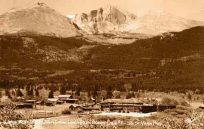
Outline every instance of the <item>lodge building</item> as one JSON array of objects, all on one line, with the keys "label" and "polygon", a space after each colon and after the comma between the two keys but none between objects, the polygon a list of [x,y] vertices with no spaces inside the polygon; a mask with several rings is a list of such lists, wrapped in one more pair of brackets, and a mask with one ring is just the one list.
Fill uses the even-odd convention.
[{"label": "lodge building", "polygon": [[130,99],[109,99],[105,100],[102,102],[101,103],[101,110],[104,111],[109,111],[113,112],[111,111],[120,112],[139,112],[146,113],[159,111],[163,111],[167,109],[171,109],[176,108],[176,105],[162,105],[150,104],[146,104],[134,98]]}]

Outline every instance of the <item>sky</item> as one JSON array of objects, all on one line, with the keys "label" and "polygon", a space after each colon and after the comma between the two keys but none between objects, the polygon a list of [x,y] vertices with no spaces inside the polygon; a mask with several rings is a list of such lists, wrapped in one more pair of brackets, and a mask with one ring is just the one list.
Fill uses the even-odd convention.
[{"label": "sky", "polygon": [[64,15],[70,15],[85,12],[87,12],[93,9],[97,9],[100,7],[107,5],[113,5],[125,10],[126,10],[137,15],[138,16],[142,16],[150,12],[161,12],[161,11],[174,14],[175,15],[186,18],[191,19],[197,20],[204,21],[204,0],[0,0],[0,14],[6,12],[12,8],[17,8],[26,7],[32,5],[33,3],[42,2],[46,3],[47,5],[55,9]]}]

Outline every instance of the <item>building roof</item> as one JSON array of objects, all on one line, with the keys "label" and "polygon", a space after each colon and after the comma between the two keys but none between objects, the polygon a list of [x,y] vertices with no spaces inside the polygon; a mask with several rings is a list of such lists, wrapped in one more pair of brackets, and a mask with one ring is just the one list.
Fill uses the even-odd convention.
[{"label": "building roof", "polygon": [[55,98],[54,98],[48,98],[47,101],[51,102],[55,102],[59,100]]},{"label": "building roof", "polygon": [[204,108],[204,104],[200,106],[200,107]]},{"label": "building roof", "polygon": [[34,105],[31,103],[17,103],[16,105],[18,106],[19,105]]},{"label": "building roof", "polygon": [[69,100],[72,101],[70,100],[76,101],[79,99],[67,99],[65,100]]},{"label": "building roof", "polygon": [[36,100],[26,100],[26,102],[36,102]]},{"label": "building roof", "polygon": [[69,105],[69,107],[82,107],[80,105],[76,104],[73,104]]},{"label": "building roof", "polygon": [[133,98],[129,99],[107,99],[100,103],[116,103],[120,104],[123,103],[127,104],[130,103],[128,104],[132,103],[130,104],[135,103],[133,104],[139,103],[143,103],[137,99]]},{"label": "building roof", "polygon": [[163,105],[163,107],[176,106],[176,104],[159,104],[157,105],[162,107]]},{"label": "building roof", "polygon": [[69,98],[73,95],[59,95],[58,98]]}]

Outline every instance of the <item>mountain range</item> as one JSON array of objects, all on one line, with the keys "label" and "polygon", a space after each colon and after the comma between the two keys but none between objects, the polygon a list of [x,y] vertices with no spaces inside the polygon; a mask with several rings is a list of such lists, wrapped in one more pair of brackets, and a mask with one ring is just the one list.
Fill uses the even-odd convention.
[{"label": "mountain range", "polygon": [[165,32],[180,31],[190,28],[195,26],[204,25],[204,22],[192,20],[187,19],[176,16],[169,13],[161,12],[151,12],[141,17],[137,17],[137,16],[114,6],[109,5],[95,10],[92,10],[88,13],[77,14],[72,20],[75,23],[84,31],[89,34],[111,33],[114,34],[121,32],[136,33],[140,33],[150,35],[157,35]]},{"label": "mountain range", "polygon": [[[49,36],[64,37],[72,37],[84,35],[86,38],[88,34],[88,40],[90,35],[97,35],[110,34],[115,36],[108,39],[118,37],[115,39],[123,38],[125,32],[126,36],[124,37],[135,39],[142,37],[141,35],[146,35],[145,37],[153,36],[167,32],[176,32],[193,27],[197,26],[204,25],[204,22],[186,19],[168,13],[160,12],[152,12],[141,17],[135,15],[117,7],[109,5],[98,9],[92,10],[88,13],[83,13],[75,15],[72,19],[65,17],[55,10],[43,3],[37,3],[30,7],[25,7],[21,9],[15,9],[6,13],[0,16],[0,35],[9,34],[37,34]],[[93,40],[98,42],[101,40]],[[135,36],[137,33],[140,36]],[[130,35],[134,34],[134,36]]]},{"label": "mountain range", "polygon": [[[83,79],[83,71],[90,72],[96,70],[107,70],[103,74],[97,73],[100,77],[104,75],[108,81],[111,75],[107,71],[115,70],[120,74],[121,69],[125,71],[135,70],[138,75],[140,81],[149,82],[147,85],[158,86],[157,81],[163,86],[178,85],[182,86],[186,85],[199,87],[204,85],[204,71],[203,70],[204,62],[203,58],[204,54],[204,28],[201,22],[177,17],[170,14],[162,13],[157,14],[153,13],[140,17],[113,6],[108,6],[85,13],[77,15],[72,19],[67,18],[48,6],[42,3],[38,3],[31,7],[10,11],[0,16],[0,80],[11,80],[28,79],[33,77],[44,78],[59,72],[73,70],[77,71],[76,75],[78,80]],[[70,72],[64,72],[68,74]]]},{"label": "mountain range", "polygon": [[105,6],[105,7],[94,10],[91,10],[89,14],[84,13],[77,15],[76,16],[73,20],[73,22],[77,24],[81,29],[90,34],[104,33],[108,33],[112,31],[119,31],[120,29],[119,27],[122,25],[126,24],[131,21],[135,19],[136,19],[136,17],[135,15],[119,9],[113,6]]}]

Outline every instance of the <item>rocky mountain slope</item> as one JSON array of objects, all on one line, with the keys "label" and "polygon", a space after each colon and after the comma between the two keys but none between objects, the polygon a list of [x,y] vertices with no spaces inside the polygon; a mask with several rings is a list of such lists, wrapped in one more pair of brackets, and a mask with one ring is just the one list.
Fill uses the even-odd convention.
[{"label": "rocky mountain slope", "polygon": [[[131,44],[117,45],[96,45],[93,43],[88,42],[82,38],[61,38],[41,36],[0,36],[0,80],[18,80],[24,78],[25,81],[32,77],[43,79],[51,74],[58,73],[58,71],[63,71],[59,73],[66,73],[66,75],[59,75],[55,78],[49,79],[61,82],[69,79],[73,82],[78,82],[82,81],[82,87],[85,82],[89,82],[87,85],[93,84],[93,78],[95,79],[95,83],[103,82],[102,86],[106,86],[113,83],[127,80],[135,83],[136,84],[135,88],[146,89],[177,90],[175,91],[186,89],[203,89],[204,81],[204,43],[204,27],[195,27],[179,32],[165,33],[161,35],[146,39],[138,40]],[[70,70],[76,71],[69,75]]]},{"label": "rocky mountain slope", "polygon": [[[198,22],[184,19],[165,14],[154,15],[154,14],[144,16],[139,18],[129,13],[111,6],[92,11],[88,14],[82,14],[74,19],[76,24],[72,24],[72,22],[52,9],[43,4],[39,3],[31,8],[26,8],[9,12],[0,16],[0,80],[19,80],[24,78],[25,82],[29,78],[38,78],[47,80],[48,74],[54,75],[58,71],[70,74],[66,71],[77,71],[70,75],[71,82],[76,82],[80,80],[84,80],[92,83],[93,79],[92,72],[98,76],[95,81],[96,83],[101,82],[109,82],[102,85],[107,85],[112,78],[116,83],[118,78],[133,79],[127,81],[135,81],[137,85],[151,89],[161,87],[161,89],[174,87],[183,89],[183,86],[193,88],[201,88],[204,84],[204,57],[204,27],[199,26],[184,30],[183,29],[199,24]],[[146,38],[144,34],[139,35],[142,39],[136,39],[139,36],[134,33],[140,33],[158,35]],[[67,79],[65,75],[61,76],[57,74],[60,81]],[[109,44],[109,42],[122,43],[122,45],[117,45]],[[129,44],[124,44],[127,38],[130,42]],[[104,44],[97,43],[100,39]],[[181,32],[167,32],[176,30]],[[80,33],[85,34],[79,38]],[[98,73],[94,71],[102,71],[102,73]],[[111,70],[117,76],[111,74]],[[74,75],[76,80],[72,80]],[[78,27],[83,30],[77,30]],[[121,68],[123,72],[121,74]]]},{"label": "rocky mountain slope", "polygon": [[66,37],[71,37],[80,35],[78,31],[72,23],[67,18],[48,6],[43,3],[38,3],[32,6],[32,7],[14,10],[13,10],[2,15],[0,15],[0,35],[9,34],[37,34],[49,36]]},{"label": "rocky mountain slope", "polygon": [[161,91],[166,90],[184,91],[188,89],[194,90],[197,89],[203,89],[204,81],[204,31],[204,27],[193,27],[195,28],[188,29],[181,32],[171,33],[167,33],[151,38],[147,39],[139,40],[134,43],[126,45],[111,46],[100,46],[93,48],[90,52],[90,59],[85,63],[90,65],[96,69],[112,69],[133,70],[138,72],[127,72],[126,78],[130,83],[130,79],[131,80],[136,83],[135,88],[151,90],[160,89]]},{"label": "rocky mountain slope", "polygon": [[157,68],[161,62],[165,61],[167,62],[171,60],[176,62],[189,61],[188,59],[195,57],[196,61],[198,58],[203,60],[204,52],[204,27],[193,27],[195,28],[188,29],[181,32],[164,33],[164,34],[150,38],[146,39],[138,40],[131,44],[114,46],[100,46],[93,48],[90,52],[90,60],[94,66],[98,64],[98,67],[111,68],[122,68],[141,69],[139,68],[146,69]]},{"label": "rocky mountain slope", "polygon": [[113,6],[106,6],[95,10],[91,10],[88,14],[84,13],[77,15],[76,16],[73,20],[79,27],[87,33],[91,34],[102,33],[107,33],[111,31],[118,31],[120,25],[125,24],[135,19],[136,19],[136,17],[135,15],[122,10]]},{"label": "rocky mountain slope", "polygon": [[78,63],[82,62],[84,58],[88,53],[87,51],[94,46],[94,44],[88,42],[83,39],[79,38],[62,38],[43,36],[15,36],[11,35],[13,36],[0,36],[0,65],[7,65],[12,66],[10,65],[17,64],[18,66],[27,67],[41,67],[41,65],[50,63],[67,62],[74,62]]},{"label": "rocky mountain slope", "polygon": [[108,6],[97,9],[98,10],[93,10],[88,13],[84,13],[76,15],[74,19],[72,21],[78,25],[82,30],[89,34],[111,33],[116,35],[121,32],[133,33],[137,33],[151,35],[157,35],[166,32],[173,32],[177,31],[177,32],[193,27],[201,25],[204,25],[204,22],[196,21],[183,18],[167,13],[163,12],[152,12],[141,17],[138,17],[128,12],[118,8],[114,6]]},{"label": "rocky mountain slope", "polygon": [[[131,44],[117,45],[99,45],[95,42],[89,42],[83,38],[58,38],[42,36],[0,36],[0,59],[1,65],[12,63],[13,64],[17,64],[22,62],[27,61],[31,63],[40,62],[45,63],[53,63],[68,62],[63,65],[66,65],[70,62],[83,63],[79,65],[83,65],[82,69],[85,68],[92,69],[99,68],[104,68],[109,69],[116,68],[123,69],[121,68],[134,69],[146,69],[156,68],[163,65],[176,61],[188,61],[188,59],[203,59],[204,51],[204,44],[203,46],[204,38],[204,27],[196,27],[181,32],[167,33],[151,38],[139,40]],[[56,69],[61,68],[58,66],[53,68]]]},{"label": "rocky mountain slope", "polygon": [[163,12],[154,12],[147,14],[142,17],[141,17],[136,20],[135,24],[137,24],[137,28],[134,28],[130,30],[131,32],[149,34],[156,35],[167,32],[178,32],[187,29],[197,26],[204,25],[204,22],[192,20],[191,19],[187,19],[180,17],[177,16],[169,13]]}]

